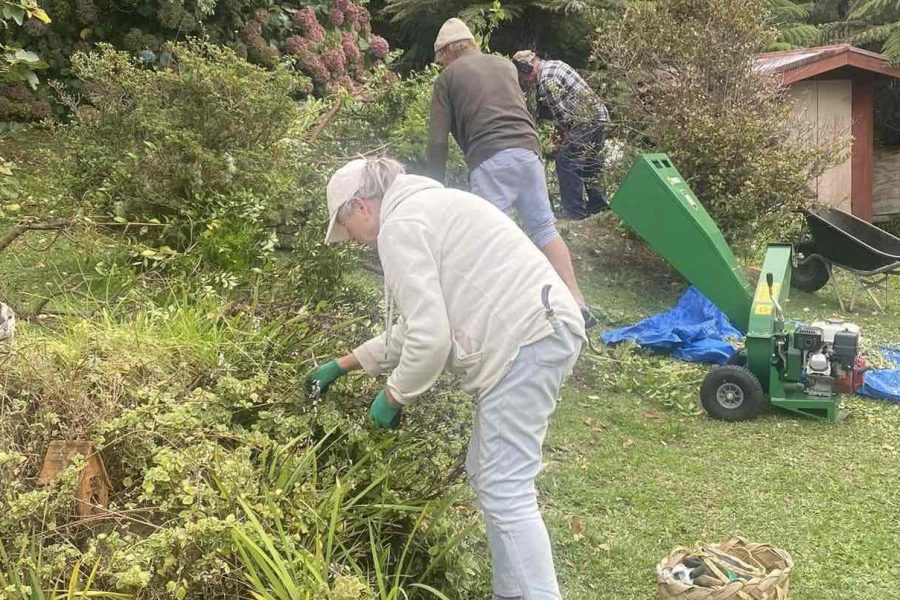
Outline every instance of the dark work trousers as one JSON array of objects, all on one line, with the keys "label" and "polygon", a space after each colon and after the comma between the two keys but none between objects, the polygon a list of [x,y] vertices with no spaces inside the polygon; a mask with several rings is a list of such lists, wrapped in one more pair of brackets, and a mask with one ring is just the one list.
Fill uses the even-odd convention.
[{"label": "dark work trousers", "polygon": [[[568,132],[566,139],[557,154],[555,160],[561,198],[563,217],[571,219],[582,219],[608,208],[608,201],[600,180],[603,167],[603,148],[605,137],[605,130],[603,122],[590,127],[584,128],[574,128]],[[585,191],[588,198],[585,202]]]}]

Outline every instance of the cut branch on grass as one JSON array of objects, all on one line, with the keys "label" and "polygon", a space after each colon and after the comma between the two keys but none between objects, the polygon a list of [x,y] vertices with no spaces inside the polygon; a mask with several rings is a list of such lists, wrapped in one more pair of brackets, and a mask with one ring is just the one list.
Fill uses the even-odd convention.
[{"label": "cut branch on grass", "polygon": [[33,231],[63,231],[73,226],[77,218],[71,218],[45,222],[29,223],[23,223],[14,227],[0,239],[0,253],[8,247],[17,239],[28,232]]}]

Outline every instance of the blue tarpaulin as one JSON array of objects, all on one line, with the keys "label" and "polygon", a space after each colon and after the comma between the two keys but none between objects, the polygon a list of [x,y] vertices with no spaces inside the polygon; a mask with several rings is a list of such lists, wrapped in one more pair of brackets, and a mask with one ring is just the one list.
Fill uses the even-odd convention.
[{"label": "blue tarpaulin", "polygon": [[871,369],[864,372],[863,379],[863,384],[858,393],[864,396],[887,400],[900,404],[900,349],[896,348],[884,347],[882,353],[885,359],[893,363],[893,368],[887,369]]},{"label": "blue tarpaulin", "polygon": [[722,311],[692,285],[672,309],[649,317],[633,325],[608,331],[600,336],[605,344],[614,344],[629,340],[633,340],[642,347],[670,354],[676,358],[691,362],[724,364],[735,351],[728,339],[741,339],[744,335],[733,326]]}]

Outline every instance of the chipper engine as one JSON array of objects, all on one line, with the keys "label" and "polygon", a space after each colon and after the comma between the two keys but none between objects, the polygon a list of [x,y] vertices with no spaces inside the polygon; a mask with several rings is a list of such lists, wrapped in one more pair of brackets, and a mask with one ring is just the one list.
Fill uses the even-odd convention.
[{"label": "chipper engine", "polygon": [[729,364],[713,368],[704,379],[700,392],[701,404],[711,417],[730,421],[750,419],[758,413],[768,398],[772,405],[818,419],[836,423],[842,416],[839,391],[851,391],[859,349],[860,331],[858,326],[840,321],[826,321],[805,325],[786,320],[782,309],[788,295],[794,258],[791,244],[768,244],[756,289],[751,288],[731,250],[718,228],[666,154],[645,154],[638,157],[611,202],[611,209],[656,251],[725,313],[735,327],[746,334],[745,347],[733,356]]}]

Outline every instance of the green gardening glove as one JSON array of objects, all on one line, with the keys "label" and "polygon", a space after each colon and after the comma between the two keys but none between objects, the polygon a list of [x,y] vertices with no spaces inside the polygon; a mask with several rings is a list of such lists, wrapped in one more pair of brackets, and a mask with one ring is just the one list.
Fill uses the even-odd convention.
[{"label": "green gardening glove", "polygon": [[339,366],[337,360],[331,360],[331,361],[311,371],[307,376],[305,380],[308,395],[312,397],[317,397],[325,394],[332,383],[347,372]]},{"label": "green gardening glove", "polygon": [[369,408],[369,414],[370,420],[376,428],[387,429],[395,429],[399,427],[402,410],[399,406],[392,404],[388,398],[385,390],[382,390],[376,397],[371,404]]}]

